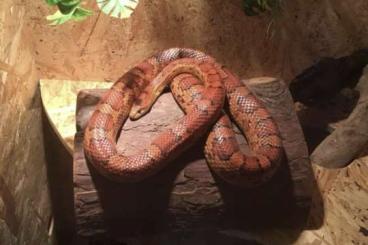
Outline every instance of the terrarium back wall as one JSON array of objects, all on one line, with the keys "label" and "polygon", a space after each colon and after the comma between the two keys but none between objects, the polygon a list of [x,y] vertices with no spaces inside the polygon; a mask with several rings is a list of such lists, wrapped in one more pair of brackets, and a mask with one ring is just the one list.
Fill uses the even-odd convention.
[{"label": "terrarium back wall", "polygon": [[[353,50],[368,46],[368,2],[364,0],[323,0],[315,1],[293,0],[283,0],[283,11],[272,16],[247,17],[242,10],[242,0],[164,0],[160,1],[141,0],[134,14],[127,20],[117,20],[98,13],[84,22],[54,27],[45,26],[44,16],[53,12],[40,1],[26,1],[33,7],[38,4],[38,8],[32,11],[31,21],[36,49],[35,50],[37,65],[44,77],[53,78],[90,79],[116,79],[125,71],[139,61],[162,49],[177,46],[200,49],[214,56],[240,75],[248,77],[263,75],[276,75],[288,80],[322,56],[339,56],[347,54]],[[89,7],[96,9],[93,0]]]},{"label": "terrarium back wall", "polygon": [[28,9],[21,0],[1,0],[0,5],[0,113],[1,117],[0,124],[0,244],[8,245],[17,244],[46,244],[48,240],[47,230],[50,217],[50,207],[47,187],[46,168],[43,147],[41,116],[41,105],[39,93],[37,93],[37,75],[33,48],[30,42],[31,32],[29,28]]}]

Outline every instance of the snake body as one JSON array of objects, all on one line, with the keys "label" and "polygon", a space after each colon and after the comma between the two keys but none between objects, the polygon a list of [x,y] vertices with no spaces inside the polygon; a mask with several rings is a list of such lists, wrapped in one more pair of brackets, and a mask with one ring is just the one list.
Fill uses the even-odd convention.
[{"label": "snake body", "polygon": [[[172,48],[147,59],[130,70],[121,77],[101,99],[86,128],[84,139],[84,150],[88,159],[101,174],[115,181],[122,182],[137,182],[155,174],[181,153],[212,128],[208,136],[205,147],[205,155],[210,168],[222,179],[237,186],[252,187],[264,183],[273,176],[280,163],[283,153],[280,134],[276,125],[269,113],[262,104],[237,77],[228,70],[217,63],[215,59],[201,52],[192,49]],[[124,156],[116,151],[116,139],[120,129],[129,115],[133,118],[138,118],[147,112],[158,96],[169,83],[177,103],[187,112],[185,116],[154,139],[149,146],[136,155]],[[225,96],[229,107],[230,114],[245,135],[254,155],[246,155],[241,152],[233,131],[230,119],[223,111]]]}]

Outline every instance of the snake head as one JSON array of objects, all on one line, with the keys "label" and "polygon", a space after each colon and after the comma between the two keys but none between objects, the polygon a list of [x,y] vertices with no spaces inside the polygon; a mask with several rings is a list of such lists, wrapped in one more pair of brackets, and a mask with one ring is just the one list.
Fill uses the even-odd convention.
[{"label": "snake head", "polygon": [[137,120],[142,117],[150,111],[153,105],[162,92],[165,87],[166,86],[159,86],[162,84],[158,84],[160,85],[156,87],[150,87],[146,89],[147,92],[140,95],[134,102],[130,111],[130,112],[129,116],[131,120]]},{"label": "snake head", "polygon": [[133,105],[133,106],[130,112],[129,116],[131,120],[137,120],[142,117],[149,112],[150,108],[151,107],[143,107],[139,105]]}]

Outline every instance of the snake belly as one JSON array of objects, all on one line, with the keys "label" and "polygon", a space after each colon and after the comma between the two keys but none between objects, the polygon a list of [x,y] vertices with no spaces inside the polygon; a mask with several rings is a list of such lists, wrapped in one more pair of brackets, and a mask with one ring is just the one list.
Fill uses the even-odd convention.
[{"label": "snake belly", "polygon": [[[218,71],[216,63],[212,61],[189,58],[174,60],[167,64],[167,59],[163,59],[162,56],[155,56],[141,63],[123,75],[101,99],[89,121],[84,133],[84,152],[90,163],[97,169],[99,173],[114,181],[121,182],[137,182],[155,174],[160,170],[170,161],[190,146],[189,142],[193,142],[197,138],[204,134],[216,120],[223,106],[225,95],[221,76]],[[202,99],[182,118],[159,135],[144,149],[136,155],[126,156],[116,151],[116,141],[119,131],[128,117],[134,103],[144,103],[139,95],[148,93],[144,89],[152,89],[151,93],[158,93],[179,73],[190,73],[205,83],[205,87]],[[165,66],[161,68],[165,61]],[[148,97],[143,95],[143,99]]]}]

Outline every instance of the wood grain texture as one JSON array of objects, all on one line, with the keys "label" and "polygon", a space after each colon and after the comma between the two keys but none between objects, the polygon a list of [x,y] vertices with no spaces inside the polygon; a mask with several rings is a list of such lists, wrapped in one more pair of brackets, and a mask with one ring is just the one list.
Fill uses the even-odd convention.
[{"label": "wood grain texture", "polygon": [[346,120],[339,125],[338,126],[331,135],[327,136],[317,147],[311,155],[312,162],[321,166],[331,168],[339,168],[344,167],[351,163],[368,144],[368,125],[367,121],[368,109],[368,65],[364,70],[363,75],[360,79],[356,87],[359,92],[359,99],[354,109]]},{"label": "wood grain texture", "polygon": [[[288,160],[272,180],[267,185],[251,190],[233,188],[211,174],[203,157],[203,142],[197,143],[160,173],[138,184],[115,184],[100,176],[85,160],[82,148],[83,129],[97,102],[105,90],[83,90],[79,93],[77,105],[77,133],[75,139],[74,168],[75,204],[77,232],[82,237],[94,237],[108,233],[110,237],[119,238],[130,236],[150,234],[166,231],[181,232],[200,230],[265,228],[283,226],[304,226],[309,210],[312,196],[316,187],[308,157],[307,147],[293,107],[291,96],[283,82],[272,78],[259,78],[245,81],[254,92],[265,104],[279,125]],[[146,144],[169,124],[183,115],[175,103],[170,93],[163,94],[148,115],[135,122],[128,121],[124,127],[118,142],[118,150],[130,155]],[[238,134],[242,149],[247,150],[245,139]]]}]

